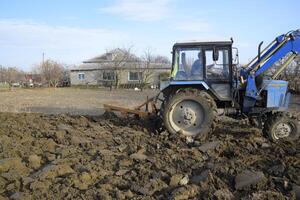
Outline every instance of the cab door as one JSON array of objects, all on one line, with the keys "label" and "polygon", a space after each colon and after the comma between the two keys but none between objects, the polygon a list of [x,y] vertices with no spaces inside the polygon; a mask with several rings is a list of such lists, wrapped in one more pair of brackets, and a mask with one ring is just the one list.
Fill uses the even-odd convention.
[{"label": "cab door", "polygon": [[229,102],[232,98],[231,92],[232,84],[232,62],[231,47],[221,46],[216,46],[212,47],[209,47],[204,49],[204,59],[203,57],[205,68],[204,72],[206,81],[212,90],[219,99],[224,101],[228,100]]}]

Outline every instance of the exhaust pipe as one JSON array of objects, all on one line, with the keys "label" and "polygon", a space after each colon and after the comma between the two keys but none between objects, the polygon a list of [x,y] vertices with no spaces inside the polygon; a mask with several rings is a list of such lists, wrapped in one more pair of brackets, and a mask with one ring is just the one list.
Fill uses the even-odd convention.
[{"label": "exhaust pipe", "polygon": [[258,63],[261,59],[261,49],[263,42],[264,41],[261,41],[258,47]]}]

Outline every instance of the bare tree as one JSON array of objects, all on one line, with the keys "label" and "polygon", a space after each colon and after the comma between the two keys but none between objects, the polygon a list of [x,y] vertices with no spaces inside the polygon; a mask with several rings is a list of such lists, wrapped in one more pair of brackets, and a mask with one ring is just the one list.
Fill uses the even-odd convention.
[{"label": "bare tree", "polygon": [[160,55],[158,55],[154,57],[154,62],[160,64],[170,64],[170,61],[168,57]]},{"label": "bare tree", "polygon": [[294,71],[294,75],[295,77],[299,77],[300,73],[300,56],[298,56],[295,60],[296,66]]},{"label": "bare tree", "polygon": [[149,48],[147,48],[144,52],[143,56],[142,57],[143,62],[141,63],[140,68],[141,74],[142,74],[140,78],[141,85],[141,89],[143,89],[150,81],[154,74],[152,69],[151,71],[151,64],[154,60],[154,57],[151,49]]},{"label": "bare tree", "polygon": [[5,82],[5,70],[6,68],[4,66],[0,65],[0,81],[1,83]]},{"label": "bare tree", "polygon": [[294,90],[296,92],[300,92],[300,77],[299,79],[300,71],[300,56],[298,56],[294,61],[290,67],[289,67],[290,69],[287,75],[286,80],[288,80],[289,81],[290,89]]},{"label": "bare tree", "polygon": [[138,60],[136,56],[135,55],[131,53],[132,49],[132,45],[131,47],[125,48],[119,48],[112,50],[108,51],[106,54],[109,58],[107,59],[111,61],[112,68],[115,73],[115,87],[118,88],[120,84],[120,81],[121,75],[124,70],[125,65],[129,63],[130,62],[134,63],[133,62]]},{"label": "bare tree", "polygon": [[[289,81],[289,88],[295,92],[300,92],[300,77],[299,79],[300,71],[300,58],[299,56],[294,59],[294,60],[283,72],[279,77],[279,78],[284,80]],[[277,63],[277,68],[283,65],[285,62],[287,58],[286,56],[284,59]]]},{"label": "bare tree", "polygon": [[66,72],[65,66],[55,61],[49,59],[45,61],[45,62],[38,65],[36,67],[35,71],[42,76],[43,82],[44,82],[50,87],[57,87],[62,80],[64,80]]},{"label": "bare tree", "polygon": [[7,81],[11,86],[13,82],[14,83],[19,83],[23,81],[24,81],[25,73],[22,71],[16,68],[7,68]]},{"label": "bare tree", "polygon": [[22,71],[15,67],[3,67],[1,64],[0,69],[0,82],[4,82],[9,84],[10,86],[14,83],[22,83],[25,79],[25,72]]},{"label": "bare tree", "polygon": [[161,68],[171,63],[167,57],[160,55],[154,55],[151,49],[149,48],[147,48],[142,56],[142,63],[140,66],[140,70],[142,73],[142,75],[141,80],[140,78],[142,88],[146,87],[151,81],[151,79],[153,79],[155,75],[155,70],[154,72],[153,68]]}]

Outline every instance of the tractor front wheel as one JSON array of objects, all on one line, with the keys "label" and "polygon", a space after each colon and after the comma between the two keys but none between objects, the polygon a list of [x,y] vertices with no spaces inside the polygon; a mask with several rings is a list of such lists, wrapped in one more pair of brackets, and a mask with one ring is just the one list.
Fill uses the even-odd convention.
[{"label": "tractor front wheel", "polygon": [[287,113],[279,112],[278,112],[271,115],[268,115],[267,119],[265,122],[263,131],[265,135],[266,135],[274,142],[278,142],[284,140],[286,140],[293,141],[298,139],[300,134],[300,123],[297,119],[296,117],[292,116]]},{"label": "tractor front wheel", "polygon": [[173,134],[177,134],[178,133],[188,137],[191,137],[203,140],[207,137],[208,133],[212,131],[213,127],[215,126],[214,121],[215,116],[214,109],[210,101],[213,101],[206,92],[202,94],[190,92],[179,92],[170,98],[166,103],[163,113],[163,118],[164,124],[168,131]]}]

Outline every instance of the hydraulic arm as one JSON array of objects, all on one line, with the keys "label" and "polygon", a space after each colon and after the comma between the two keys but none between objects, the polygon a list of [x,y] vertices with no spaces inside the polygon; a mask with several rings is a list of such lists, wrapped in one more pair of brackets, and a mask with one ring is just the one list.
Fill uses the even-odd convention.
[{"label": "hydraulic arm", "polygon": [[288,54],[288,57],[283,65],[272,75],[271,79],[276,79],[281,72],[287,67],[300,52],[300,29],[296,31],[287,32],[287,34],[278,36],[275,40],[268,45],[261,53],[259,49],[258,55],[251,61],[241,73],[242,78],[247,80],[244,104],[244,111],[254,106],[255,102],[260,99],[260,86],[258,85],[256,80],[265,72],[269,69],[279,60],[286,57]]},{"label": "hydraulic arm", "polygon": [[300,29],[296,31],[293,31],[286,33],[288,34],[278,36],[275,40],[270,43],[263,51],[258,53],[258,57],[257,55],[250,63],[246,65],[246,68],[243,75],[253,74],[257,76],[263,73],[267,70],[276,62],[287,55],[288,53],[299,54],[300,52]]}]

